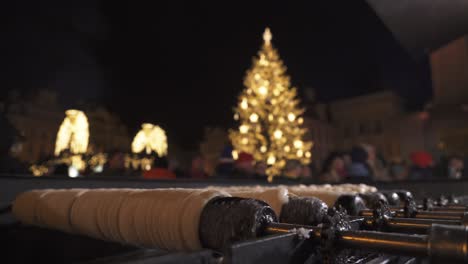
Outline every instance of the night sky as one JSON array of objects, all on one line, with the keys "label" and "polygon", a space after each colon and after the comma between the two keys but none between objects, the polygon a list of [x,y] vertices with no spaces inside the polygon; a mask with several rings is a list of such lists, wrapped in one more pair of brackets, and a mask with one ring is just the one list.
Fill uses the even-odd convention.
[{"label": "night sky", "polygon": [[243,88],[243,78],[262,42],[261,34],[267,25],[271,28],[275,45],[288,68],[293,84],[299,88],[314,88],[320,100],[325,102],[335,99],[386,89],[393,89],[407,100],[407,106],[414,109],[420,106],[431,96],[430,69],[426,59],[415,60],[407,54],[367,4],[363,1],[218,1],[198,3],[194,1],[105,1],[17,0],[3,5],[0,12],[3,22],[0,49],[0,84],[4,91],[11,89],[30,90],[47,88],[57,90],[64,105],[71,106],[77,101],[94,102],[104,105],[120,116],[133,135],[143,121],[160,124],[179,145],[189,148],[197,147],[205,126],[232,127],[232,110],[238,94]]}]

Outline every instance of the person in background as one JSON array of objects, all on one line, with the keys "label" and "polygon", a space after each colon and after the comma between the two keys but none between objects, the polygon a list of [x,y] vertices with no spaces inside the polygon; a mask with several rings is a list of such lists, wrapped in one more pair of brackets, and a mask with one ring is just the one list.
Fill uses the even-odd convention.
[{"label": "person in background", "polygon": [[391,162],[389,167],[389,171],[390,175],[394,181],[395,180],[399,181],[406,180],[408,177],[408,171],[407,166],[405,163],[400,157],[395,157]]},{"label": "person in background", "polygon": [[301,174],[300,173],[300,178],[307,180],[312,180],[313,176],[312,169],[310,164],[306,165],[302,165]]},{"label": "person in background", "polygon": [[143,178],[146,179],[175,179],[176,175],[168,169],[168,162],[166,157],[156,157],[154,160],[153,165],[151,169],[143,172]]},{"label": "person in background", "polygon": [[362,144],[362,146],[366,151],[368,155],[367,161],[366,161],[371,171],[372,177],[373,175],[373,180],[380,181],[390,181],[391,179],[388,174],[388,172],[385,167],[385,162],[381,156],[377,154],[375,147],[369,144]]},{"label": "person in background", "polygon": [[463,158],[459,156],[453,156],[449,159],[448,166],[448,178],[451,179],[460,179],[463,177],[464,163]]},{"label": "person in background", "polygon": [[232,174],[234,169],[234,159],[232,155],[232,153],[233,149],[228,146],[224,148],[222,152],[215,170],[215,173],[217,177],[225,178],[229,178]]},{"label": "person in background", "polygon": [[234,166],[233,172],[231,177],[234,178],[246,179],[250,179],[254,177],[255,172],[254,167],[254,163],[253,156],[250,154],[243,152],[242,152],[238,155],[238,159],[235,161]]},{"label": "person in background", "polygon": [[103,169],[102,175],[111,176],[117,176],[115,177],[122,176],[126,176],[128,173],[126,168],[125,167],[125,156],[124,152],[114,151],[110,156],[107,162],[104,167],[104,171]]},{"label": "person in background", "polygon": [[349,166],[348,173],[348,178],[353,179],[371,179],[373,175],[372,176],[372,171],[367,162],[368,158],[368,153],[363,147],[359,146],[354,146],[356,147],[353,147],[350,153],[351,159],[351,165]]},{"label": "person in background", "polygon": [[191,178],[196,179],[203,179],[207,178],[207,175],[204,170],[204,162],[202,157],[198,155],[197,156],[193,158],[191,165],[190,174]]},{"label": "person in background", "polygon": [[258,161],[260,162],[256,162],[254,166],[254,172],[255,170],[254,177],[256,179],[263,180],[267,179],[266,171],[267,167],[266,163],[262,161]]},{"label": "person in background", "polygon": [[288,160],[283,170],[282,176],[283,176],[288,179],[296,180],[299,179],[302,173],[302,164],[297,160]]},{"label": "person in background", "polygon": [[341,182],[345,177],[345,165],[343,157],[340,153],[336,152],[332,152],[327,158],[324,162],[323,166],[322,167],[322,172],[319,178],[320,182],[330,183],[334,183]]},{"label": "person in background", "polygon": [[431,154],[428,153],[424,151],[419,151],[411,153],[410,158],[412,165],[410,169],[409,175],[409,179],[414,180],[427,180],[432,178],[432,170],[433,160]]}]

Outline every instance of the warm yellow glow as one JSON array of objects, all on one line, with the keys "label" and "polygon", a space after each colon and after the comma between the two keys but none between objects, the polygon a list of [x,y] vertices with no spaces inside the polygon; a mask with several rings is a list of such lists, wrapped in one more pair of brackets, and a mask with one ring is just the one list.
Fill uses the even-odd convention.
[{"label": "warm yellow glow", "polygon": [[275,156],[271,155],[269,155],[267,160],[267,164],[269,165],[273,165],[276,161],[276,160]]},{"label": "warm yellow glow", "polygon": [[157,154],[157,155],[161,157],[167,155],[168,146],[167,143],[167,137],[165,131],[158,126],[152,124],[146,123],[142,125],[142,129],[137,133],[132,143],[132,153],[140,153],[144,150],[148,155],[154,150]]},{"label": "warm yellow glow", "polygon": [[246,99],[244,99],[242,100],[240,105],[242,109],[247,109],[248,108],[248,104]]},{"label": "warm yellow glow", "polygon": [[234,160],[237,160],[239,156],[237,151],[235,150],[232,151],[232,156]]},{"label": "warm yellow glow", "polygon": [[263,37],[265,45],[270,45],[271,43],[272,38],[272,34],[269,28],[267,27],[264,32]]},{"label": "warm yellow glow", "polygon": [[65,112],[66,116],[60,127],[58,132],[56,141],[54,154],[57,156],[63,151],[68,149],[72,154],[82,154],[86,152],[88,146],[89,136],[89,126],[87,118],[83,112],[78,110],[71,109]]},{"label": "warm yellow glow", "polygon": [[[235,110],[236,118],[239,123],[237,129],[230,130],[229,137],[235,150],[241,152],[251,153],[257,162],[263,162],[269,165],[266,171],[270,182],[275,175],[279,175],[288,160],[298,160],[303,164],[310,164],[310,157],[305,153],[311,151],[312,142],[303,140],[307,130],[301,126],[303,119],[300,114],[305,111],[297,106],[301,104],[297,97],[297,89],[291,86],[290,79],[286,72],[286,68],[277,51],[271,43],[272,36],[270,31],[266,28],[264,36],[264,44],[258,54],[253,61],[252,67],[247,71],[244,81],[245,88],[239,96],[238,104]],[[298,158],[298,150],[300,150],[301,157]]]},{"label": "warm yellow glow", "polygon": [[235,113],[237,114],[234,114],[234,120],[237,120],[235,121],[239,120],[239,114]]},{"label": "warm yellow glow", "polygon": [[264,86],[259,87],[259,90],[258,90],[260,94],[264,96],[265,94],[266,96],[268,92],[266,87]]},{"label": "warm yellow glow", "polygon": [[303,155],[303,151],[302,150],[298,150],[296,154],[297,154],[298,157],[302,157]]},{"label": "warm yellow glow", "polygon": [[70,159],[71,160],[70,165],[71,166],[75,168],[79,171],[84,170],[86,168],[86,164],[83,160],[81,155],[73,155],[75,156],[71,156]]},{"label": "warm yellow glow", "polygon": [[281,138],[283,134],[284,133],[280,130],[275,130],[274,133],[274,137],[277,139],[281,139]]},{"label": "warm yellow glow", "polygon": [[258,121],[259,117],[256,113],[252,113],[250,116],[250,118],[249,118],[252,123],[256,123]]},{"label": "warm yellow glow", "polygon": [[33,174],[33,176],[38,177],[45,175],[47,172],[48,174],[48,167],[43,165],[32,165],[30,168],[30,170]]},{"label": "warm yellow glow", "polygon": [[240,132],[244,134],[248,132],[249,128],[247,125],[241,125],[239,128]]},{"label": "warm yellow glow", "polygon": [[293,142],[295,148],[302,148],[303,144],[304,143],[300,140],[295,140],[294,143]]},{"label": "warm yellow glow", "polygon": [[305,154],[306,159],[307,158],[311,158],[311,152],[309,151],[308,150]]}]

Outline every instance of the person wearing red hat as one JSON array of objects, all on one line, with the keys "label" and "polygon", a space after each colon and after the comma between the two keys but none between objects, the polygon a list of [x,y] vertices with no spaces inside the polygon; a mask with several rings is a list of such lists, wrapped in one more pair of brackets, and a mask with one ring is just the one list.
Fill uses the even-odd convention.
[{"label": "person wearing red hat", "polygon": [[409,179],[416,180],[421,180],[428,179],[432,178],[432,171],[433,159],[431,154],[424,151],[419,151],[411,153],[410,158],[412,165],[409,175]]}]

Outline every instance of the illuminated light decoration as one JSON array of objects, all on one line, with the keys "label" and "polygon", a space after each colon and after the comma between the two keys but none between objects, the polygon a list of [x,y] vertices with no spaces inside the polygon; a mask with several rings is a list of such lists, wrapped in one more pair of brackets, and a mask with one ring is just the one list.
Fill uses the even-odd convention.
[{"label": "illuminated light decoration", "polygon": [[79,172],[78,169],[73,166],[70,166],[68,169],[68,176],[71,178],[75,178],[79,176]]},{"label": "illuminated light decoration", "polygon": [[302,148],[303,144],[304,143],[300,140],[295,140],[294,143],[293,142],[295,148]]},{"label": "illuminated light decoration", "polygon": [[298,120],[298,124],[301,124],[299,125],[303,124],[304,120],[301,116]]},{"label": "illuminated light decoration", "polygon": [[281,139],[281,138],[283,134],[284,133],[280,130],[275,130],[273,135],[275,135],[273,136],[277,139]]},{"label": "illuminated light decoration", "polygon": [[248,132],[249,128],[248,125],[242,125],[239,127],[239,131],[244,134]]},{"label": "illuminated light decoration", "polygon": [[311,152],[309,151],[308,150],[305,154],[306,159],[307,158],[311,158]]},{"label": "illuminated light decoration", "polygon": [[256,123],[258,121],[259,117],[256,113],[252,113],[249,118],[252,123]]},{"label": "illuminated light decoration", "polygon": [[137,133],[132,143],[132,153],[140,153],[144,151],[149,155],[153,150],[160,157],[167,155],[168,147],[166,134],[164,130],[158,126],[152,125],[154,124],[144,123],[141,130]]},{"label": "illuminated light decoration", "polygon": [[240,105],[242,109],[247,109],[248,108],[248,104],[246,99],[244,99],[242,100]]},{"label": "illuminated light decoration", "polygon": [[31,173],[32,171],[33,176],[38,177],[45,175],[49,170],[47,166],[41,165],[32,165],[30,168]]},{"label": "illuminated light decoration", "polygon": [[[291,86],[289,77],[286,72],[286,67],[271,42],[272,36],[270,30],[266,29],[264,35],[264,42],[257,56],[253,60],[252,67],[247,71],[244,81],[245,89],[240,93],[237,107],[235,108],[234,113],[238,114],[238,127],[229,131],[229,137],[234,149],[239,152],[251,153],[256,162],[263,162],[269,165],[266,171],[269,181],[272,181],[273,177],[280,174],[285,165],[287,160],[297,160],[305,165],[310,163],[310,157],[306,157],[306,152],[311,151],[312,141],[303,141],[307,130],[301,126],[303,120],[301,116],[304,110],[299,107],[300,103],[297,97],[297,90]],[[296,149],[297,139],[301,141],[301,146]],[[249,105],[246,109],[243,104],[244,98]],[[302,150],[302,156],[298,158],[298,150]],[[246,125],[249,127],[248,131],[241,127]]]},{"label": "illuminated light decoration", "polygon": [[276,160],[275,156],[271,155],[269,157],[268,155],[267,164],[269,165],[273,165],[276,161]]},{"label": "illuminated light decoration", "polygon": [[296,153],[299,158],[303,157],[303,151],[302,150],[298,150],[297,153]]},{"label": "illuminated light decoration", "polygon": [[69,150],[73,154],[84,154],[87,150],[89,138],[89,126],[87,118],[85,114],[81,111],[73,109],[65,111],[66,116],[61,125],[58,132],[54,152],[55,156],[59,156],[61,152],[65,150]]},{"label": "illuminated light decoration", "polygon": [[231,154],[232,154],[233,159],[236,160],[239,158],[239,155],[237,151],[235,150],[233,150]]},{"label": "illuminated light decoration", "polygon": [[239,120],[239,114],[235,113],[237,114],[234,114],[234,120],[237,120],[235,121]]}]

